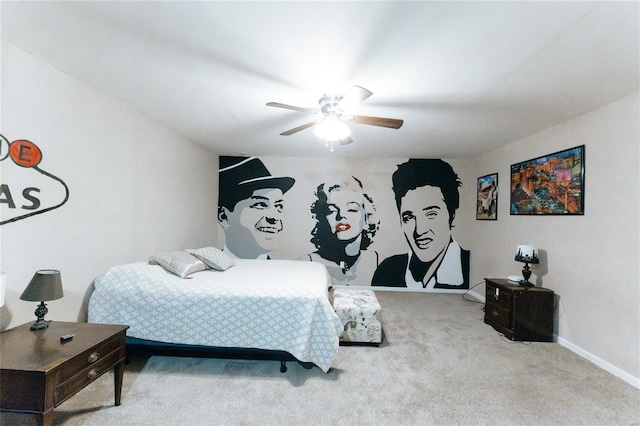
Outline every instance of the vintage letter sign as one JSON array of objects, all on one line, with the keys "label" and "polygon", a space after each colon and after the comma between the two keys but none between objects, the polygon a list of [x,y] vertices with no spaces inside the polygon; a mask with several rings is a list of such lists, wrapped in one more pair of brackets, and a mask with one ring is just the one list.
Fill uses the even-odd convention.
[{"label": "vintage letter sign", "polygon": [[[69,191],[67,185],[59,178],[43,170],[39,166],[43,158],[42,152],[36,144],[30,141],[22,139],[10,142],[0,134],[0,158],[1,166],[5,170],[1,177],[0,186],[0,225],[2,225],[56,209],[66,203],[69,197]],[[8,174],[5,167],[14,167],[18,165],[18,169],[12,169]],[[32,170],[38,171],[40,175],[34,174]],[[9,159],[13,161],[4,161]]]}]

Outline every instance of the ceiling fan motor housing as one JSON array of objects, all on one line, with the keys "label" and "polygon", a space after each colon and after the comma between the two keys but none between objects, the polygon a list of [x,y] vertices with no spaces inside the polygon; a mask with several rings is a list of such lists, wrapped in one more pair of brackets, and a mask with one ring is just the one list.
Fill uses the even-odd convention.
[{"label": "ceiling fan motor housing", "polygon": [[331,116],[329,115],[338,116],[342,116],[343,111],[338,108],[339,103],[342,101],[343,97],[342,95],[325,95],[319,99],[320,109],[325,116]]}]

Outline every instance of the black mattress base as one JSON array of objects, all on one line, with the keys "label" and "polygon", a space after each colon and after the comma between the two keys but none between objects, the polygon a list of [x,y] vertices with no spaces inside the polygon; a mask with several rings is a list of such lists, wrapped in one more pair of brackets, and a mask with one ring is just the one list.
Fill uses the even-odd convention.
[{"label": "black mattress base", "polygon": [[137,354],[150,355],[188,357],[228,359],[259,360],[281,361],[280,372],[287,372],[286,361],[294,361],[298,363],[307,370],[313,368],[315,364],[308,362],[302,362],[286,351],[270,350],[251,348],[217,347],[169,343],[145,340],[132,337],[126,337],[126,343],[127,357]]}]

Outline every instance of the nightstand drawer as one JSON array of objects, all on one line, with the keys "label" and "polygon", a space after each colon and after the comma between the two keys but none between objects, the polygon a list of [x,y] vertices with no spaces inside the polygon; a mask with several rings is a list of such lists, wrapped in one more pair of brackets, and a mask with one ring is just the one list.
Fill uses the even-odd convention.
[{"label": "nightstand drawer", "polygon": [[103,359],[107,355],[121,347],[123,343],[122,338],[112,338],[76,356],[64,364],[59,371],[59,375],[56,379],[56,386],[68,380],[68,379],[87,367],[94,365]]},{"label": "nightstand drawer", "polygon": [[72,376],[65,381],[61,381],[56,383],[54,398],[54,406],[57,406],[68,398],[112,368],[117,362],[124,358],[118,346],[112,352],[100,357],[100,359],[90,364],[80,371],[77,369],[75,370],[76,374]]},{"label": "nightstand drawer", "polygon": [[485,306],[485,316],[493,320],[506,327],[510,327],[510,309],[506,309],[502,307],[488,303]]},{"label": "nightstand drawer", "polygon": [[511,290],[502,286],[499,286],[487,280],[486,287],[486,294],[485,299],[486,303],[499,308],[509,311],[511,310],[512,292]]}]

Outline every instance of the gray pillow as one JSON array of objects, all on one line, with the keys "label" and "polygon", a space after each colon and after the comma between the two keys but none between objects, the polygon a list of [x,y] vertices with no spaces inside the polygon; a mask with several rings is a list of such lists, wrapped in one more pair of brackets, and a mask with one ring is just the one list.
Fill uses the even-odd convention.
[{"label": "gray pillow", "polygon": [[168,271],[183,278],[193,273],[203,271],[207,269],[206,265],[200,260],[185,251],[171,251],[155,255],[150,257],[149,264],[156,264],[161,266]]},{"label": "gray pillow", "polygon": [[206,248],[194,249],[187,249],[186,251],[196,257],[210,267],[210,268],[222,271],[226,270],[235,265],[234,260],[230,256],[219,249],[214,247],[204,247]]}]

